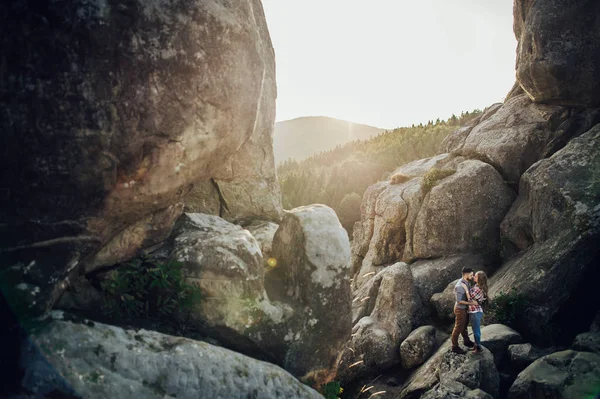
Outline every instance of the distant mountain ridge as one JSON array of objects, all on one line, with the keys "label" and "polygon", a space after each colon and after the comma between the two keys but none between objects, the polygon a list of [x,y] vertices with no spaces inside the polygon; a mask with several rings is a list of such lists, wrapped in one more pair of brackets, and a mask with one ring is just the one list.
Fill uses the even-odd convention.
[{"label": "distant mountain ridge", "polygon": [[382,133],[384,129],[323,116],[308,116],[275,123],[274,136],[274,154],[276,166],[290,158],[300,161],[320,152],[329,150],[355,140],[365,140]]}]

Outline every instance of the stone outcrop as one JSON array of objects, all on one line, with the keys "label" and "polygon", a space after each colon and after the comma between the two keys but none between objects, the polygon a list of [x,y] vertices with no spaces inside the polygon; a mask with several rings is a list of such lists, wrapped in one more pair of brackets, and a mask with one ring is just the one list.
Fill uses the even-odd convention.
[{"label": "stone outcrop", "polygon": [[600,122],[599,110],[573,110],[565,107],[532,103],[526,95],[522,94],[511,99],[504,103],[490,116],[486,118],[471,129],[465,134],[460,128],[449,135],[442,144],[443,151],[485,161],[496,168],[506,180],[516,187],[522,174],[537,161],[551,155],[566,144],[569,139],[580,135],[591,128],[594,124]]},{"label": "stone outcrop", "polygon": [[[480,254],[484,257],[492,257],[498,252],[500,244],[498,227],[514,199],[514,193],[505,183],[502,177],[492,166],[480,161],[448,156],[444,154],[433,158],[412,162],[394,172],[405,177],[402,183],[381,182],[370,187],[363,197],[361,222],[357,223],[354,230],[353,254],[354,288],[358,289],[385,266],[399,260],[410,262],[418,259],[448,257],[460,254]],[[462,216],[468,214],[468,218]]]},{"label": "stone outcrop", "polygon": [[265,284],[270,300],[279,301],[295,309],[295,317],[285,324],[285,328],[280,335],[284,337],[283,345],[285,356],[280,359],[284,367],[295,375],[305,376],[310,372],[310,377],[318,381],[325,381],[331,373],[335,373],[336,359],[344,344],[350,336],[352,326],[351,321],[351,298],[349,269],[350,265],[350,246],[348,236],[332,209],[323,205],[313,205],[293,209],[285,214],[273,240],[271,257],[276,261],[275,266],[269,269],[265,277]]},{"label": "stone outcrop", "polygon": [[437,348],[436,335],[436,329],[432,326],[422,326],[411,332],[407,338],[400,344],[400,355],[402,366],[406,369],[410,369],[422,364],[434,353]]},{"label": "stone outcrop", "polygon": [[597,389],[600,384],[600,355],[591,353],[568,350],[541,357],[520,373],[508,392],[507,399],[516,399],[538,397],[552,397],[570,399],[593,397],[598,393]]},{"label": "stone outcrop", "polygon": [[199,285],[203,300],[192,316],[197,322],[214,331],[214,335],[233,341],[227,343],[242,350],[244,338],[248,338],[261,347],[261,330],[272,324],[278,324],[290,317],[293,310],[280,306],[276,306],[269,301],[264,286],[265,267],[259,244],[249,231],[228,222],[216,216],[185,213],[178,222],[174,230],[171,253],[173,258],[183,262],[188,280]]},{"label": "stone outcrop", "polygon": [[499,394],[499,377],[492,353],[484,348],[482,354],[472,354],[460,355],[450,352],[450,342],[446,341],[430,359],[413,373],[405,383],[399,396],[400,399],[416,399],[422,397],[432,398],[459,397],[485,398],[490,397],[497,398]]},{"label": "stone outcrop", "polygon": [[598,272],[595,264],[598,254],[598,247],[595,243],[600,239],[600,188],[598,184],[600,173],[600,153],[597,144],[600,139],[599,125],[572,141],[551,157],[535,164],[522,177],[518,198],[500,227],[510,252],[523,251],[502,266],[490,281],[490,293],[492,297],[501,292],[509,292],[513,289],[527,297],[530,303],[522,321],[527,330],[535,334],[544,332],[537,327],[545,325],[551,320],[560,321],[561,316],[565,318],[564,328],[584,331],[592,320],[595,309],[587,310],[578,317],[574,317],[573,312],[578,312],[577,307],[569,305],[569,299],[577,289],[577,300],[591,304],[596,303],[591,290],[585,286],[598,278]]},{"label": "stone outcrop", "polygon": [[593,1],[567,2],[556,0],[532,1],[528,0],[515,0],[514,5],[514,32],[518,41],[516,67],[516,76],[522,88],[535,102],[582,106],[600,106],[600,3]]},{"label": "stone outcrop", "polygon": [[507,187],[501,175],[490,165],[476,160],[466,160],[456,165],[456,172],[435,185],[425,198],[414,224],[412,248],[413,257],[428,258],[445,256],[461,253],[494,252],[499,246],[499,234],[498,227],[515,198],[511,189]]},{"label": "stone outcrop", "polygon": [[46,395],[72,394],[87,398],[95,397],[118,398],[126,397],[161,398],[196,398],[200,397],[223,398],[322,398],[320,394],[300,382],[280,367],[250,358],[235,352],[203,342],[142,330],[136,331],[123,329],[98,323],[78,324],[67,321],[55,320],[24,343],[21,358],[21,366],[24,372],[21,384],[26,393],[40,397]]},{"label": "stone outcrop", "polygon": [[408,265],[404,263],[397,263],[382,270],[376,278],[380,279],[379,285],[374,302],[373,309],[368,316],[362,317],[354,326],[352,330],[352,337],[346,345],[342,354],[339,367],[338,378],[344,382],[391,367],[400,363],[400,344],[410,333],[415,325],[415,319],[418,315],[422,305]]},{"label": "stone outcrop", "polygon": [[522,344],[513,344],[508,346],[508,354],[510,358],[511,365],[516,369],[520,371],[524,369],[538,359],[556,352],[553,348],[543,348],[545,349],[538,348],[529,343]]},{"label": "stone outcrop", "polygon": [[433,306],[436,312],[438,317],[442,320],[448,321],[454,319],[454,314],[453,310],[456,301],[454,292],[454,288],[458,279],[456,279],[448,284],[445,289],[441,293],[437,293],[432,296],[430,300],[431,305]]},{"label": "stone outcrop", "polygon": [[263,257],[263,259],[268,260],[272,251],[272,247],[274,236],[279,226],[276,224],[271,222],[260,220],[256,220],[243,227],[250,232],[252,236],[256,239],[260,247]]},{"label": "stone outcrop", "polygon": [[509,346],[513,344],[518,344],[522,342],[522,338],[519,333],[506,325],[498,324],[490,324],[492,325],[487,325],[481,328],[482,342],[482,346],[484,346],[492,352],[495,362],[499,366],[507,356]]},{"label": "stone outcrop", "polygon": [[[278,188],[274,176],[270,143],[276,93],[274,55],[260,1],[250,0],[233,7],[227,2],[218,0],[209,2],[151,3],[140,1],[116,4],[99,1],[77,1],[73,4],[53,3],[35,14],[16,0],[7,5],[4,28],[12,31],[12,39],[1,43],[2,52],[11,60],[4,64],[0,88],[0,106],[3,110],[0,170],[6,171],[0,180],[2,265],[30,265],[31,272],[19,277],[40,291],[35,304],[40,308],[48,308],[62,292],[65,276],[82,272],[90,265],[105,264],[135,252],[151,241],[159,240],[169,231],[143,233],[141,224],[149,218],[169,226],[170,206],[183,201],[195,182],[217,177],[224,181],[239,178],[253,189],[223,185],[232,202],[242,195],[268,194],[268,204],[257,204],[257,208],[272,216],[278,214]],[[232,204],[229,213],[235,219],[251,212],[247,204]]]},{"label": "stone outcrop", "polygon": [[600,332],[588,332],[577,335],[573,343],[573,349],[581,351],[593,352],[600,355]]}]

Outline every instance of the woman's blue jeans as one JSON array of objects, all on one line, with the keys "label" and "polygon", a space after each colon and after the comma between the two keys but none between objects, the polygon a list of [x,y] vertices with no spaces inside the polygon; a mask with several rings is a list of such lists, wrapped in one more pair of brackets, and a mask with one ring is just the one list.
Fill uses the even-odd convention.
[{"label": "woman's blue jeans", "polygon": [[472,328],[474,336],[474,339],[477,346],[481,346],[481,321],[483,316],[483,312],[479,312],[475,313],[471,313],[470,316],[470,321]]}]

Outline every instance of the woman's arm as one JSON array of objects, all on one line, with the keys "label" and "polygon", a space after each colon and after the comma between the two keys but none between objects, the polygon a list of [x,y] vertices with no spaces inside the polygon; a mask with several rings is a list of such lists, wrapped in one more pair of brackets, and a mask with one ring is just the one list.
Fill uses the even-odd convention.
[{"label": "woman's arm", "polygon": [[474,301],[470,300],[472,299],[468,288],[464,283],[462,284],[461,284],[463,288],[464,289],[468,300],[466,301],[460,301],[457,303],[464,305],[478,305],[478,303]]}]

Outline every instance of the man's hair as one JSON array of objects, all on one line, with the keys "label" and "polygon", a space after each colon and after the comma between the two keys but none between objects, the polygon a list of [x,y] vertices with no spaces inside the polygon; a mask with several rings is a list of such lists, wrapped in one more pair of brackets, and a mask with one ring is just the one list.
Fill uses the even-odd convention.
[{"label": "man's hair", "polygon": [[465,274],[472,273],[473,271],[473,269],[468,267],[464,267],[462,268],[462,272],[463,276]]}]

